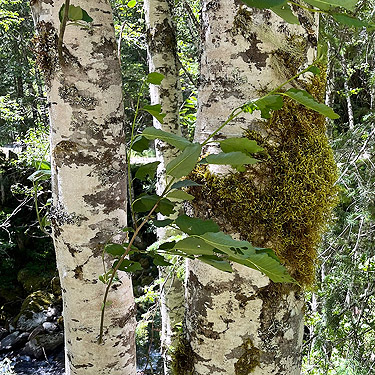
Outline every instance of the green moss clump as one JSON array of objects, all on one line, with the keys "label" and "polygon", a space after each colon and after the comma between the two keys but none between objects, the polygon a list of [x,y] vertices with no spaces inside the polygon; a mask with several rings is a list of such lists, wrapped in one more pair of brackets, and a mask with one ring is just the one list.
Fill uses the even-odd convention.
[{"label": "green moss clump", "polygon": [[252,341],[249,339],[245,341],[241,347],[244,352],[235,364],[235,375],[246,375],[251,373],[260,363],[260,357],[261,351],[253,345]]},{"label": "green moss clump", "polygon": [[[223,177],[213,175],[204,167],[200,167],[193,171],[191,178],[205,186],[201,188],[191,189],[196,198],[193,202],[195,211],[198,216],[203,208],[227,230],[240,234],[242,238],[252,242],[256,246],[269,247],[273,249],[287,267],[292,276],[302,285],[309,286],[313,284],[317,254],[316,249],[322,234],[331,216],[331,211],[337,202],[337,189],[335,185],[338,176],[333,154],[326,135],[325,118],[314,111],[308,109],[292,100],[285,99],[283,109],[274,112],[270,120],[264,124],[264,132],[246,131],[245,136],[258,142],[270,157],[261,163],[247,167],[244,173],[232,173]],[[322,100],[325,89],[325,74],[323,68],[321,74],[313,79],[306,89],[318,100]]]}]

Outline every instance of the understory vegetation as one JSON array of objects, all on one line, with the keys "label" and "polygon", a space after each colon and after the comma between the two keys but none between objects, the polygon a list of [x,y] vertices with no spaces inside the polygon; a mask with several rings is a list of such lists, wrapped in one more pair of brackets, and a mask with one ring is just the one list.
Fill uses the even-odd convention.
[{"label": "understory vegetation", "polygon": [[[373,30],[340,25],[328,17],[322,17],[320,35],[327,45],[327,84],[325,98],[322,89],[318,94],[341,118],[328,121],[328,131],[334,156],[320,140],[319,135],[325,131],[323,117],[319,129],[310,129],[307,117],[295,140],[296,158],[300,157],[301,171],[287,171],[287,167],[279,170],[268,161],[264,163],[267,168],[273,168],[279,189],[266,199],[260,194],[254,198],[260,202],[259,207],[252,208],[246,221],[236,221],[235,211],[241,208],[231,206],[230,200],[226,200],[226,209],[232,225],[245,232],[248,226],[265,222],[264,216],[277,210],[280,223],[288,213],[287,206],[294,203],[306,221],[319,222],[318,232],[301,233],[301,242],[289,244],[284,231],[294,237],[299,228],[285,228],[277,221],[269,223],[267,230],[277,232],[285,241],[284,246],[274,251],[287,262],[287,251],[300,247],[307,236],[312,237],[314,246],[306,247],[306,256],[297,264],[289,265],[296,279],[306,286],[306,315],[304,341],[303,374],[370,375],[375,373],[375,160],[375,50]],[[49,154],[48,137],[48,105],[43,87],[43,77],[36,64],[33,52],[33,24],[28,3],[21,0],[0,0],[0,35],[2,42],[0,49],[0,152],[0,327],[8,327],[19,312],[24,300],[30,293],[41,290],[51,292],[57,275],[53,245],[48,232],[48,213],[51,192],[48,177],[37,181],[29,177],[42,168],[48,169]],[[112,0],[122,68],[126,131],[130,133],[142,81],[148,72],[142,1]],[[161,363],[158,355],[160,326],[159,297],[164,280],[160,279],[157,267],[147,255],[134,254],[132,259],[142,265],[133,275],[134,292],[137,304],[139,367],[151,373],[161,373]],[[174,17],[177,32],[181,87],[183,99],[180,114],[183,135],[192,138],[196,119],[197,101],[200,3],[195,0],[175,0]],[[229,189],[241,195],[258,193],[252,184],[244,185],[244,180],[218,182],[202,168],[195,171],[196,181],[209,183],[211,198],[225,197]],[[145,250],[156,241],[156,226],[149,225],[142,236],[137,238],[137,248]],[[155,191],[155,179],[145,177],[142,181],[138,180],[133,187],[135,195]],[[375,6],[368,1],[359,1],[356,12],[369,22],[375,14]],[[278,112],[270,120],[277,131],[296,132],[295,128],[283,129],[285,114]],[[144,111],[137,119],[136,128],[139,132],[152,124],[152,117]],[[285,183],[289,172],[295,179],[308,175],[311,181],[305,181],[301,188]],[[137,160],[154,157],[153,150],[137,154],[131,170],[134,176],[140,165]],[[330,182],[325,185],[314,179],[313,168],[323,168]],[[283,189],[295,189],[296,202],[282,201]],[[304,192],[307,185],[320,193],[315,203]],[[267,142],[258,134],[247,134],[248,138],[256,141],[267,150]],[[283,153],[269,142],[268,153],[282,160]],[[328,229],[322,224],[331,208],[336,205]],[[330,200],[328,191],[332,184],[338,193],[338,202]],[[10,368],[8,361],[0,361],[0,374]],[[245,238],[257,244],[256,229]],[[322,229],[327,230],[322,243],[316,244]],[[253,170],[254,174],[262,175],[263,164]],[[289,104],[283,111],[293,111],[293,105]],[[145,96],[140,99],[148,104],[149,98]],[[174,268],[183,273],[178,263]],[[338,170],[334,167],[333,157],[337,162]],[[298,149],[306,152],[298,155]]]}]

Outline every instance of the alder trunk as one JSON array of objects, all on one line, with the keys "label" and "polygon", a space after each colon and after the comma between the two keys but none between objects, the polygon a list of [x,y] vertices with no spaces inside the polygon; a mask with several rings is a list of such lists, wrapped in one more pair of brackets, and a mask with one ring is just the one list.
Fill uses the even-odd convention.
[{"label": "alder trunk", "polygon": [[[148,46],[148,53],[149,71],[163,74],[164,78],[159,86],[150,85],[151,104],[160,104],[165,117],[162,124],[154,118],[153,125],[157,128],[175,134],[181,135],[179,124],[179,112],[181,101],[177,53],[176,32],[169,1],[165,0],[146,0],[144,4],[146,24],[146,31]],[[176,274],[176,267],[159,267],[160,277],[164,280],[162,289],[160,293],[160,308],[162,325],[161,336],[161,351],[164,363],[164,375],[170,374],[171,354],[178,338],[178,330],[175,324],[182,323],[184,311],[184,291],[183,282]],[[166,143],[161,141],[155,141],[156,158],[160,162],[157,172],[157,193],[161,195],[166,185],[165,167],[176,154],[176,150]],[[171,229],[157,228],[157,241],[166,241],[168,237],[176,235],[176,231]],[[178,258],[173,261],[179,263]]]},{"label": "alder trunk", "polygon": [[[292,285],[275,284],[258,271],[237,265],[233,274],[223,273],[198,261],[188,261],[186,273],[187,281],[186,304],[186,340],[182,342],[179,351],[179,374],[209,375],[222,374],[234,375],[252,374],[296,375],[300,373],[303,329],[303,296],[300,288]],[[313,17],[306,13],[296,13],[302,25],[289,25],[271,11],[249,8],[233,0],[205,1],[203,2],[202,17],[203,52],[201,60],[201,73],[199,95],[199,105],[195,137],[197,141],[202,141],[225,121],[233,109],[262,96],[276,87],[313,61],[316,53],[316,26]],[[226,231],[238,238],[249,240],[258,246],[277,248],[277,242],[283,239],[270,237],[263,227],[254,230],[250,222],[247,229],[236,227],[226,212],[232,212],[232,217],[237,215],[239,221],[249,215],[241,208],[230,211],[225,199],[218,198],[218,191],[224,178],[234,175],[227,167],[212,166],[204,171],[199,182],[216,181],[210,193],[198,195],[193,202],[196,215],[205,218],[212,217]],[[280,139],[267,133],[265,122],[259,115],[240,115],[219,133],[215,138],[241,137],[252,131],[265,136],[273,136],[275,146]],[[238,201],[243,208],[244,200],[248,205],[257,204],[244,194]],[[246,178],[253,179],[257,178],[249,172],[238,176],[246,185]],[[236,186],[227,186],[228,197],[235,194]],[[259,181],[258,186],[266,184],[270,182]],[[259,164],[258,169],[268,168]],[[272,222],[272,215],[266,220]]]},{"label": "alder trunk", "polygon": [[100,320],[105,285],[98,280],[99,275],[111,267],[112,260],[103,255],[104,245],[109,242],[122,241],[121,228],[126,227],[126,174],[123,108],[120,69],[117,57],[111,6],[107,0],[76,0],[73,5],[81,7],[94,21],[87,23],[81,20],[82,26],[68,25],[64,33],[62,55],[58,58],[57,43],[60,27],[59,12],[65,1],[33,0],[32,5],[34,19],[38,33],[35,44],[38,62],[45,76],[50,107],[52,192],[53,198],[51,213],[53,236],[63,296],[65,337],[66,375],[94,375],[105,374],[118,375],[135,374],[135,311],[131,281],[127,274],[119,272],[119,280],[111,288],[104,323],[104,343],[98,344]]}]

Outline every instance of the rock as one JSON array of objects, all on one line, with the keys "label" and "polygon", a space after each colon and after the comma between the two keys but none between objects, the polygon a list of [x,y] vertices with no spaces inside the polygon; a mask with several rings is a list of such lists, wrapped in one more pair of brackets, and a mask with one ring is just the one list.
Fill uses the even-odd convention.
[{"label": "rock", "polygon": [[44,331],[48,333],[53,333],[59,330],[59,327],[54,323],[50,322],[46,322],[42,324]]},{"label": "rock", "polygon": [[42,334],[38,335],[30,340],[25,346],[23,350],[23,354],[29,355],[38,359],[40,359],[47,355],[60,346],[64,344],[64,338],[63,333],[55,333],[53,334]]},{"label": "rock", "polygon": [[17,329],[23,331],[30,332],[37,327],[42,325],[45,321],[52,320],[58,313],[58,309],[52,306],[54,295],[42,291],[38,291],[29,295],[24,301],[21,307],[21,311],[15,319],[14,323],[15,323]]},{"label": "rock", "polygon": [[25,332],[16,331],[8,335],[0,341],[0,352],[14,350],[21,348],[26,342],[29,336],[29,334]]}]

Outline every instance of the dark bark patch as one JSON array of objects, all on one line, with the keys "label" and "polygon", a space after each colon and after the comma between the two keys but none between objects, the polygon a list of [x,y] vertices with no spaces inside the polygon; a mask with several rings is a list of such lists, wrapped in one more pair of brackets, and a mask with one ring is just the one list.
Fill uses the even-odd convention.
[{"label": "dark bark patch", "polygon": [[250,43],[250,48],[243,52],[239,53],[239,55],[243,60],[245,62],[249,64],[251,63],[255,64],[256,68],[261,71],[262,69],[263,68],[267,66],[266,61],[268,57],[268,53],[261,52],[257,45],[262,42],[258,39],[256,33],[251,33],[248,38],[247,38]]},{"label": "dark bark patch", "polygon": [[74,270],[74,277],[79,280],[83,280],[83,267],[81,266],[77,266]]},{"label": "dark bark patch", "polygon": [[59,88],[59,95],[64,101],[68,103],[73,107],[83,108],[87,110],[93,110],[99,104],[97,99],[88,95],[86,95],[78,90],[74,85],[65,85]]},{"label": "dark bark patch", "polygon": [[235,368],[235,375],[245,375],[249,374],[254,371],[254,369],[260,365],[260,355],[261,351],[257,348],[254,345],[250,339],[248,339],[240,346],[240,356],[234,366]]}]

